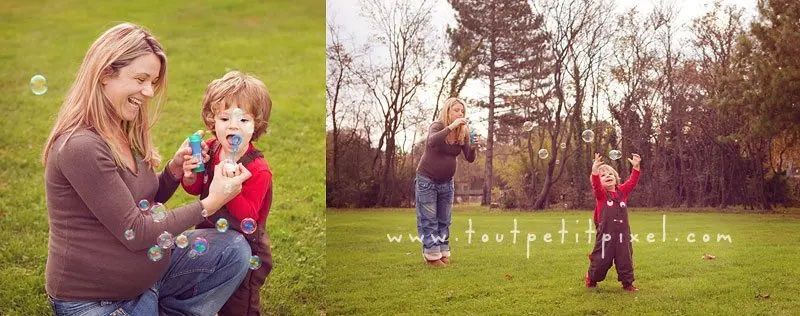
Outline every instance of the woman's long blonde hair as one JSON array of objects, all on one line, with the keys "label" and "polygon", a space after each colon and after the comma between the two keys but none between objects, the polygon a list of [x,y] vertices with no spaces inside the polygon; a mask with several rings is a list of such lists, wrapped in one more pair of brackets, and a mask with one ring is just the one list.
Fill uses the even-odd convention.
[{"label": "woman's long blonde hair", "polygon": [[[465,103],[461,100],[455,97],[450,97],[444,101],[444,106],[439,115],[438,121],[447,126],[448,126],[454,121],[450,119],[449,112],[453,106],[460,104],[464,109],[464,117],[466,117],[466,107]],[[468,135],[468,129],[465,125],[461,125],[455,130],[450,133],[447,138],[448,141],[456,143],[462,145],[466,143]]]},{"label": "woman's long blonde hair", "polygon": [[[110,147],[118,166],[123,167],[120,150],[124,144],[117,144],[115,134],[121,129],[126,136],[133,153],[141,155],[150,168],[157,168],[161,159],[151,139],[150,130],[164,98],[167,85],[167,58],[160,43],[149,31],[140,26],[130,23],[121,23],[111,28],[101,35],[91,46],[85,56],[74,81],[61,107],[42,154],[42,163],[46,164],[48,154],[56,139],[66,133],[68,138],[77,130],[84,128],[94,128]],[[120,69],[128,65],[136,58],[150,53],[155,54],[160,60],[159,78],[155,85],[153,98],[151,102],[152,115],[148,115],[147,107],[140,107],[137,117],[134,121],[123,121],[110,100],[105,94],[100,80],[106,76],[118,76]]]}]

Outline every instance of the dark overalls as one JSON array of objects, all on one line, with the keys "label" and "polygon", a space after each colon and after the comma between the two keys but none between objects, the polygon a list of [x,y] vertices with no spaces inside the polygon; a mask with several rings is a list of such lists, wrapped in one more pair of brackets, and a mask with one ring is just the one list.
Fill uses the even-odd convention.
[{"label": "dark overalls", "polygon": [[[226,218],[230,229],[240,232],[250,245],[253,255],[258,256],[262,262],[261,267],[255,270],[249,270],[241,284],[219,311],[217,315],[260,315],[260,300],[259,291],[273,267],[269,238],[266,228],[266,215],[257,221],[257,230],[251,234],[242,233],[241,222],[231,215],[227,208],[223,207],[211,216],[206,221],[196,226],[199,228],[215,228],[216,221],[220,218]],[[245,166],[254,160],[263,156],[259,150],[253,150],[240,158],[238,162]],[[212,164],[206,164],[206,173],[208,177],[207,184],[212,181],[214,172]],[[272,195],[272,187],[267,190],[267,211],[271,207]],[[211,147],[211,156],[214,157],[219,149],[219,143],[215,142]],[[209,195],[208,187],[204,184],[201,200]]]},{"label": "dark overalls", "polygon": [[610,193],[606,191],[607,201],[601,211],[600,222],[596,224],[596,242],[594,248],[589,256],[590,263],[588,275],[591,282],[599,282],[604,280],[608,271],[613,263],[616,268],[618,279],[624,286],[631,285],[634,280],[632,256],[632,246],[630,236],[630,226],[629,226],[627,209],[624,203],[619,199],[612,199]]}]

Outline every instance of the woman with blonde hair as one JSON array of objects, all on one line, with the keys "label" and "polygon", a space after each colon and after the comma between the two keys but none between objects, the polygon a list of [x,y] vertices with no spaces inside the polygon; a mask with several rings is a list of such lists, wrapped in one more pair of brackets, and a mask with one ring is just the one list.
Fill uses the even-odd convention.
[{"label": "woman with blonde hair", "polygon": [[[107,30],[90,47],[62,106],[43,151],[42,161],[45,167],[45,185],[49,222],[49,244],[45,274],[46,290],[55,315],[136,315],[179,314],[213,315],[236,289],[248,270],[250,253],[249,245],[232,232],[220,233],[213,229],[183,231],[213,213],[240,192],[241,184],[251,174],[243,167],[240,174],[233,177],[215,176],[207,198],[162,213],[143,212],[147,204],[167,202],[181,181],[183,156],[192,152],[184,142],[160,174],[154,171],[162,162],[149,133],[167,86],[167,58],[159,42],[143,27],[123,22]],[[177,236],[183,232],[192,247],[172,249]]]},{"label": "woman with blonde hair", "polygon": [[470,135],[468,122],[465,118],[465,103],[459,99],[454,97],[447,99],[437,121],[430,125],[426,142],[425,150],[418,166],[415,182],[415,192],[417,223],[418,232],[423,244],[423,257],[428,265],[440,267],[450,264],[451,250],[449,244],[449,231],[454,190],[454,183],[453,179],[456,169],[458,155],[462,153],[467,162],[474,162],[476,156],[475,149],[477,145]]}]

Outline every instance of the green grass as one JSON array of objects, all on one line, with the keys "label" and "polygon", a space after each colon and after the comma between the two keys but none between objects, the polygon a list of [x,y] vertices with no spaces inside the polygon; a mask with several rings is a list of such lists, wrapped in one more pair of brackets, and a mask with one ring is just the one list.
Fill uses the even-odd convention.
[{"label": "green grass", "polygon": [[[613,267],[595,291],[583,287],[583,277],[588,266],[587,254],[591,249],[586,233],[591,215],[591,211],[489,212],[481,208],[460,206],[455,209],[451,228],[452,264],[445,268],[428,267],[422,262],[420,242],[408,242],[408,234],[416,235],[416,221],[413,209],[355,210],[327,210],[327,295],[330,314],[382,314],[399,312],[410,315],[435,314],[584,314],[594,315],[617,314],[792,314],[798,310],[800,247],[800,217],[795,209],[788,214],[728,214],[708,212],[687,212],[631,211],[630,218],[632,230],[640,239],[634,245],[635,274],[640,293],[622,292]],[[517,242],[513,245],[511,232],[515,218],[518,224]],[[530,258],[526,257],[528,233],[536,234],[536,239],[530,243]],[[475,232],[469,244],[466,232],[470,218]],[[666,214],[666,242],[662,242],[662,214]],[[563,245],[559,232],[563,218],[567,232]],[[387,235],[403,235],[402,242],[389,242]],[[715,240],[718,233],[730,235],[731,242]],[[693,244],[686,240],[689,233],[697,234]],[[701,259],[704,253],[716,255],[714,260]],[[545,233],[551,233],[552,242],[543,242]],[[645,237],[653,232],[655,242],[649,243]],[[488,234],[489,242],[481,242],[482,234]],[[711,241],[703,242],[703,234],[709,234]],[[504,234],[502,242],[498,243],[496,234]],[[575,243],[575,233],[579,234],[579,242]],[[755,296],[769,294],[769,299]]]},{"label": "green grass", "polygon": [[[168,100],[152,133],[163,157],[170,157],[185,136],[202,127],[200,105],[206,85],[230,69],[237,69],[254,74],[265,82],[273,98],[273,112],[269,132],[256,145],[263,150],[273,169],[275,190],[274,201],[268,225],[273,248],[275,268],[261,294],[264,311],[269,314],[315,314],[325,310],[323,295],[324,273],[324,149],[325,5],[323,1],[272,1],[256,4],[250,1],[220,1],[211,3],[146,1],[122,1],[87,4],[83,1],[55,1],[35,2],[18,0],[0,2],[0,112],[0,228],[0,315],[41,315],[49,313],[44,286],[44,269],[47,252],[48,225],[40,153],[60,105],[89,46],[103,31],[121,21],[138,23],[150,29],[165,47],[169,62]],[[49,89],[44,96],[33,96],[28,87],[29,78],[39,72],[47,78]],[[173,208],[192,199],[180,190],[167,205]]]}]

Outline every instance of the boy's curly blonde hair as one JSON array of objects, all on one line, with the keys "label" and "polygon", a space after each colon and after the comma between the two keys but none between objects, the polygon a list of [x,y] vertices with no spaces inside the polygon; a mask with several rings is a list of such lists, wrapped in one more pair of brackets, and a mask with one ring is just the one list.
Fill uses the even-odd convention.
[{"label": "boy's curly blonde hair", "polygon": [[271,111],[272,103],[268,90],[262,81],[250,75],[237,71],[230,71],[221,78],[213,80],[207,87],[203,101],[202,117],[208,129],[215,133],[214,119],[215,115],[231,107],[237,106],[246,113],[252,115],[254,120],[254,129],[252,141],[256,141],[267,129]]}]

